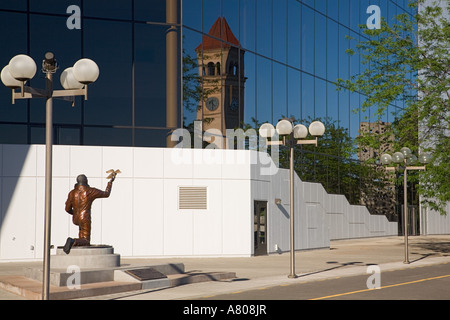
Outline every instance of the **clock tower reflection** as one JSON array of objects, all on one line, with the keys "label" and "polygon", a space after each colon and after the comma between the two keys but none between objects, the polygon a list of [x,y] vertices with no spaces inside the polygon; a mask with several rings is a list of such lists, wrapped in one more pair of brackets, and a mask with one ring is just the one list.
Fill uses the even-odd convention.
[{"label": "clock tower reflection", "polygon": [[203,90],[203,95],[197,110],[197,119],[202,121],[203,130],[216,129],[220,131],[222,136],[226,137],[226,129],[234,129],[238,128],[243,120],[244,112],[244,91],[246,78],[244,76],[244,56],[245,52],[241,47],[240,43],[234,35],[225,18],[220,16],[216,21],[211,28],[208,34],[203,36],[202,42],[196,49],[198,61],[200,79]]}]

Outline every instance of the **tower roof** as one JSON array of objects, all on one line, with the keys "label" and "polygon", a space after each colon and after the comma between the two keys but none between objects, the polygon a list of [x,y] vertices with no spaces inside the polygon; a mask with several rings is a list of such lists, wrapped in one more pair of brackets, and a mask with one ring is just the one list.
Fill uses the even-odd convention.
[{"label": "tower roof", "polygon": [[[212,26],[208,34],[209,36],[204,35],[202,39],[202,43],[195,49],[198,50],[202,49],[205,50],[215,49],[223,47],[231,47],[230,43],[231,44],[240,47],[240,43],[234,35],[232,31],[225,18],[226,17],[219,17]],[[218,41],[220,39],[226,42]]]}]

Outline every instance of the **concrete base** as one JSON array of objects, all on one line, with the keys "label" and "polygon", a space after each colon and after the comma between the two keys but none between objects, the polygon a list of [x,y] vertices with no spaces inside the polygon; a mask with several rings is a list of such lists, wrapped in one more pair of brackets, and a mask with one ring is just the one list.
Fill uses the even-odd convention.
[{"label": "concrete base", "polygon": [[58,247],[55,255],[50,257],[50,268],[67,270],[71,266],[75,266],[81,269],[90,269],[111,268],[120,266],[120,254],[114,254],[114,249],[112,246],[104,245],[92,245],[94,246],[78,247],[73,247],[68,255],[64,252],[62,247]]},{"label": "concrete base", "polygon": [[[62,247],[57,249],[57,254],[50,257],[50,299],[72,299],[130,291],[164,288],[196,282],[224,280],[236,277],[235,273],[215,273],[211,274],[185,273],[185,268],[183,263],[143,266],[120,265],[120,255],[115,254],[112,246],[100,245],[102,246],[74,247],[68,255],[62,251]],[[0,277],[0,287],[30,299],[41,299],[43,272],[43,267],[24,268],[24,276],[12,276]],[[141,277],[135,275],[143,275]]]}]

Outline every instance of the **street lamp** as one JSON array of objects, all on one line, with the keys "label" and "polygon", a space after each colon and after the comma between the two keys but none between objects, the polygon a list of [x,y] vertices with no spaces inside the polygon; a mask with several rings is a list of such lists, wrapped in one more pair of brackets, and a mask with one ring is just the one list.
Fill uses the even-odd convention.
[{"label": "street lamp", "polygon": [[[99,75],[99,70],[97,64],[93,61],[89,59],[81,59],[76,62],[72,68],[68,68],[62,72],[60,79],[62,87],[66,90],[53,90],[53,74],[58,70],[58,65],[52,52],[47,52],[42,63],[42,71],[46,76],[46,84],[45,89],[37,89],[25,85],[25,83],[33,78],[36,73],[36,64],[32,58],[26,55],[22,54],[17,55],[10,60],[8,65],[3,68],[0,74],[0,78],[4,85],[12,90],[12,105],[16,99],[46,98],[46,153],[45,176],[45,212],[44,235],[44,261],[42,299],[49,300],[50,255],[51,217],[52,164],[52,133],[53,125],[52,121],[53,97],[71,101],[74,107],[75,96],[84,96],[87,101],[87,88],[88,84],[95,82]],[[15,91],[19,88],[19,92]]]},{"label": "street lamp", "polygon": [[[282,119],[277,124],[275,129],[271,123],[266,123],[261,126],[259,130],[261,137],[267,140],[266,145],[284,145],[289,147],[290,151],[290,271],[289,278],[296,278],[295,269],[295,259],[294,222],[294,146],[297,145],[312,144],[317,146],[318,138],[324,134],[325,130],[325,126],[319,121],[315,121],[310,124],[309,129],[305,126],[301,124],[293,125],[291,121],[286,119]],[[268,141],[268,138],[275,138],[282,135],[283,141],[274,140]],[[304,140],[299,139],[305,139],[308,135],[308,131],[316,139]]]},{"label": "street lamp", "polygon": [[[414,155],[412,153],[410,149],[406,147],[400,148],[400,152],[395,152],[392,156],[389,154],[383,154],[380,158],[381,163],[384,165],[390,165],[392,162],[398,165],[399,170],[404,170],[404,213],[404,236],[405,256],[404,263],[409,265],[408,240],[408,220],[407,197],[407,170],[426,170],[425,164],[429,163],[432,157],[427,153],[421,153],[418,158]],[[386,167],[386,170],[391,171],[395,171],[398,167]],[[417,161],[425,165],[423,166],[411,166],[418,162]]]}]

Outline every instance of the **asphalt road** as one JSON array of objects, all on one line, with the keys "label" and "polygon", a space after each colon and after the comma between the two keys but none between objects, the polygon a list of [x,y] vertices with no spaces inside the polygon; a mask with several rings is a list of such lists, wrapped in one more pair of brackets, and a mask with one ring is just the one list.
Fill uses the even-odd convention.
[{"label": "asphalt road", "polygon": [[[228,294],[205,297],[201,300],[417,300],[450,300],[450,262],[436,265],[419,267],[409,267],[404,269],[387,271],[374,269],[372,274],[334,278],[330,279],[270,287]],[[368,289],[368,285],[373,288]]]}]

